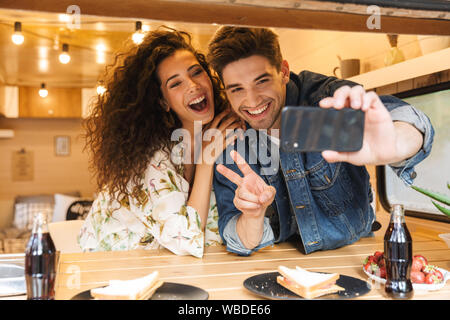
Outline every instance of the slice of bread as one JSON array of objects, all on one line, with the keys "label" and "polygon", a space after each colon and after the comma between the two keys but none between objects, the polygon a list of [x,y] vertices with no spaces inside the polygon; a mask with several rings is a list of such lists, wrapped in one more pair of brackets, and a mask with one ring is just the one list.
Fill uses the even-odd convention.
[{"label": "slice of bread", "polygon": [[340,287],[335,284],[336,280],[340,278],[339,274],[329,274],[310,272],[299,267],[292,269],[283,266],[279,266],[278,270],[281,275],[277,277],[277,282],[289,290],[302,297],[307,299],[311,299],[339,291],[346,289]]},{"label": "slice of bread", "polygon": [[154,293],[163,283],[163,281],[159,280],[159,272],[155,271],[147,276],[131,280],[124,281],[120,280],[110,280],[109,285],[105,287],[92,289],[90,292],[92,297],[103,300],[145,300],[150,298]]}]

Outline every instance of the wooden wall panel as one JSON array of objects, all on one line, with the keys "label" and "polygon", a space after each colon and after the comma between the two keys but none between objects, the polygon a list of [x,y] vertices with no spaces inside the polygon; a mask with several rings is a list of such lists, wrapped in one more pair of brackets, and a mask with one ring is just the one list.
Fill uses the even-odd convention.
[{"label": "wooden wall panel", "polygon": [[[0,119],[0,127],[6,129],[13,129],[15,136],[11,139],[0,139],[0,228],[11,223],[14,198],[18,195],[52,194],[65,192],[78,191],[85,197],[92,197],[95,189],[88,166],[88,155],[83,151],[84,143],[81,119]],[[12,178],[12,154],[22,148],[26,151],[32,151],[34,155],[34,177],[32,181],[22,181],[14,182]],[[54,150],[54,137],[62,135],[69,136],[71,144],[69,156],[56,156]]]},{"label": "wooden wall panel", "polygon": [[23,86],[19,88],[19,117],[60,118],[81,118],[81,88],[47,88],[48,92],[48,96],[44,98],[39,96],[39,87],[27,87]]}]

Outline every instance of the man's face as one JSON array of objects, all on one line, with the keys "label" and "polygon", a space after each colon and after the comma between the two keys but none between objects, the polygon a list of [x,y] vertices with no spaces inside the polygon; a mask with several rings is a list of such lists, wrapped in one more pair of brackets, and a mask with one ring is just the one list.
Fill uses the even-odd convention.
[{"label": "man's face", "polygon": [[274,67],[267,58],[257,55],[252,56],[235,61],[227,65],[222,71],[222,75],[227,97],[234,111],[242,118],[249,123],[252,128],[257,129],[280,129],[281,110],[285,103],[286,91],[286,85],[289,80],[289,68],[287,62],[283,61],[280,72]]}]

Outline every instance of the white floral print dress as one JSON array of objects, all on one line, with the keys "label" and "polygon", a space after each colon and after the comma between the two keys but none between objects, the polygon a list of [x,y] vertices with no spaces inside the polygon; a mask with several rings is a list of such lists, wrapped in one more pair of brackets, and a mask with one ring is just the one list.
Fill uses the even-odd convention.
[{"label": "white floral print dress", "polygon": [[107,192],[101,192],[95,200],[78,236],[79,244],[83,251],[100,251],[146,249],[154,249],[164,247],[178,255],[191,255],[202,258],[204,247],[222,243],[218,229],[218,214],[214,191],[210,195],[210,207],[205,232],[201,230],[199,215],[195,209],[186,205],[188,199],[189,183],[177,171],[166,155],[161,151],[156,153],[146,170],[142,186],[137,190],[138,197],[127,197],[119,201],[110,198]]}]

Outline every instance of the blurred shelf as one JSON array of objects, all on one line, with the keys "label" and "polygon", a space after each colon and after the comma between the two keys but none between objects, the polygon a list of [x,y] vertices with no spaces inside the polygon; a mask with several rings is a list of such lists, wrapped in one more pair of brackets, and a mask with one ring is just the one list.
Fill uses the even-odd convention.
[{"label": "blurred shelf", "polygon": [[346,79],[363,85],[366,90],[377,88],[407,80],[416,78],[438,72],[448,70],[450,69],[450,48],[437,51],[390,66],[369,72]]},{"label": "blurred shelf", "polygon": [[0,129],[0,139],[5,138],[13,138],[14,136],[14,131],[9,129]]}]

